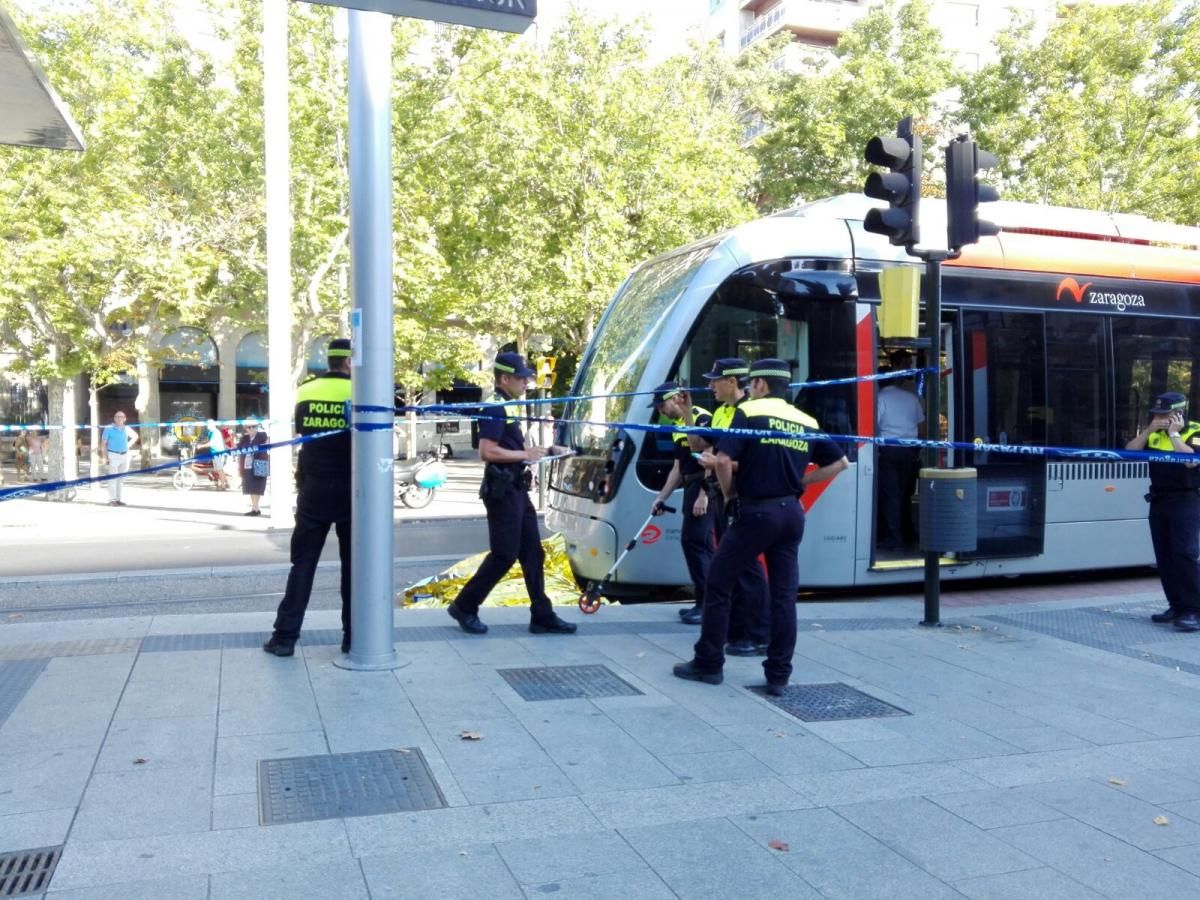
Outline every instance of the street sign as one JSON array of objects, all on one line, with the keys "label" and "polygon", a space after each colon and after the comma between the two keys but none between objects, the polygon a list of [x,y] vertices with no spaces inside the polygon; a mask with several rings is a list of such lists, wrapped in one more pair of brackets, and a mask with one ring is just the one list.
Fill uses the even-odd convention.
[{"label": "street sign", "polygon": [[514,33],[524,33],[536,18],[537,0],[310,0],[320,4],[389,14]]}]

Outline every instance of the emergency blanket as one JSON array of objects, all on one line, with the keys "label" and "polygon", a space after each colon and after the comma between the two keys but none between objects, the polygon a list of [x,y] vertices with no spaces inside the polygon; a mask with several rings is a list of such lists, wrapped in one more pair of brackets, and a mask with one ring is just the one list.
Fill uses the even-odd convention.
[{"label": "emergency blanket", "polygon": [[[454,600],[465,584],[475,573],[487,555],[486,551],[469,557],[438,574],[422,580],[405,589],[398,599],[398,606],[418,608],[446,607]],[[579,600],[580,591],[571,569],[563,536],[557,533],[542,541],[545,558],[545,590],[552,603],[561,606],[575,605]],[[523,578],[521,566],[518,561],[486,598],[483,606],[527,607],[530,602]]]}]

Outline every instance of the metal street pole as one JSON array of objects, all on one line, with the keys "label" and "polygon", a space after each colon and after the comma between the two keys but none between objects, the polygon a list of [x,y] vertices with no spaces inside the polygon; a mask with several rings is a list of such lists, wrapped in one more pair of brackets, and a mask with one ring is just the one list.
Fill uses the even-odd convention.
[{"label": "metal street pole", "polygon": [[[930,337],[930,355],[925,368],[934,370],[926,380],[927,390],[926,432],[933,435],[933,440],[940,440],[940,370],[941,348],[940,322],[942,257],[936,254],[926,256],[926,321]],[[931,627],[940,625],[940,552],[936,550],[926,550],[924,558],[924,618],[920,624]],[[940,450],[930,446],[926,451],[926,463],[929,468],[939,468]]]},{"label": "metal street pole", "polygon": [[[287,47],[288,43],[288,0],[263,0],[264,132],[265,162],[268,352],[268,415],[271,421],[268,432],[274,442],[291,438],[294,401],[294,387],[291,370],[293,319],[291,305],[289,166],[288,87]],[[271,527],[286,528],[293,524],[294,493],[292,471],[292,446],[271,450],[269,489]]]},{"label": "metal street pole", "polygon": [[[378,13],[349,10],[349,142],[353,397],[353,540],[351,614],[352,646],[348,656],[334,663],[346,668],[361,670],[393,669],[399,666],[394,646],[393,452],[392,447],[394,384],[392,273],[391,92],[391,17]],[[361,412],[363,406],[384,411]]]}]

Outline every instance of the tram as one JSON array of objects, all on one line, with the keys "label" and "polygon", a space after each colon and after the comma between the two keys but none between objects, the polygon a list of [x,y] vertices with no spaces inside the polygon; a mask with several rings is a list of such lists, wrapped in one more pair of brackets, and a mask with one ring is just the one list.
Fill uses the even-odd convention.
[{"label": "tram", "polygon": [[[888,266],[924,266],[861,226],[871,202],[860,195],[842,195],[807,204],[733,229],[639,265],[621,285],[581,359],[558,441],[576,447],[579,455],[553,464],[546,525],[564,535],[573,569],[580,580],[600,580],[643,521],[672,464],[669,437],[624,427],[653,422],[647,399],[654,386],[671,378],[696,387],[716,357],[787,358],[798,383],[850,379],[849,383],[801,388],[794,401],[832,435],[873,437],[878,381],[866,380],[891,350],[909,348],[923,368],[932,366],[919,341],[886,342],[879,336],[880,274]],[[1200,229],[1161,224],[1142,217],[999,201],[985,215],[1003,228],[943,266],[941,431],[950,441],[1035,447],[1120,448],[1146,418],[1155,393],[1183,391],[1200,410]],[[943,577],[962,578],[1148,565],[1154,559],[1146,521],[1147,464],[1135,461],[1058,461],[1042,454],[946,450],[944,465],[974,467],[978,472],[977,550],[944,558]],[[809,587],[848,587],[920,580],[923,561],[915,546],[896,553],[876,546],[877,495],[873,443],[848,439],[842,445],[852,466],[830,482],[814,486],[801,498],[808,517],[799,559],[801,583]],[[655,519],[611,579],[612,595],[653,595],[688,583],[676,514]],[[922,202],[923,231],[945,234],[944,203]]]}]

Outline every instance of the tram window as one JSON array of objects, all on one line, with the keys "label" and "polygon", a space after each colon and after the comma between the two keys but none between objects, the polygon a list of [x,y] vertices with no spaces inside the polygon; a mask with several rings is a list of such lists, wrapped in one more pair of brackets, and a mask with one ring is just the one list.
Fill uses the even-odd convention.
[{"label": "tram window", "polygon": [[1113,442],[1108,420],[1106,347],[1103,318],[1049,312],[1045,317],[1046,363],[1047,367],[1046,390],[1047,394],[1046,411],[1047,443],[1052,446],[1090,448],[1111,446]]},{"label": "tram window", "polygon": [[[783,358],[791,364],[795,383],[853,377],[856,371],[854,304],[805,296],[780,296],[753,284],[729,280],[713,294],[681,351],[672,375],[683,384],[698,387],[705,385],[703,375],[717,358],[739,356],[748,360],[767,357]],[[854,434],[855,396],[854,384],[804,388],[794,402],[831,434]],[[650,489],[661,487],[671,466],[671,449],[663,442],[645,440],[637,464],[638,478]],[[710,393],[697,391],[693,400],[708,409],[715,403]],[[842,445],[850,460],[857,454],[853,441]]]},{"label": "tram window", "polygon": [[1197,403],[1200,398],[1197,368],[1200,363],[1200,323],[1194,321],[1137,317],[1122,317],[1112,319],[1116,394],[1116,430],[1115,443],[1122,444],[1149,420],[1149,409],[1154,397],[1163,391],[1177,391],[1190,398],[1190,417],[1196,418]]},{"label": "tram window", "polygon": [[965,361],[965,370],[974,374],[965,391],[966,428],[971,439],[1018,445],[1045,445],[1049,413],[1046,400],[1045,351],[1042,315],[1036,314],[966,310],[963,314]]}]

